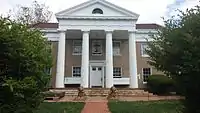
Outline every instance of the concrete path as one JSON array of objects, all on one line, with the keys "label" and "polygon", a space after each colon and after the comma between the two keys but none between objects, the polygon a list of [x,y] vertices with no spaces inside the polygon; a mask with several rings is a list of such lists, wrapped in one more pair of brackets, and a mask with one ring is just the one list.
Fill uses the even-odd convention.
[{"label": "concrete path", "polygon": [[92,97],[88,98],[85,102],[85,105],[81,113],[110,113],[109,110],[107,103],[108,103],[107,99],[104,97]]},{"label": "concrete path", "polygon": [[107,103],[108,102],[86,102],[84,107],[81,113],[110,113]]}]

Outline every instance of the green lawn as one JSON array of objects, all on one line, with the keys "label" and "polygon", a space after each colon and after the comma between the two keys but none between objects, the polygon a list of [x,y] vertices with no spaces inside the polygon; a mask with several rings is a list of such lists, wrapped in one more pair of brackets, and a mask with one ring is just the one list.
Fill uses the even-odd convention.
[{"label": "green lawn", "polygon": [[[68,102],[70,103],[42,103],[38,110],[35,112],[34,113],[81,113],[82,108],[83,110],[84,104],[85,103],[74,103],[70,102],[72,103]],[[65,109],[65,112],[64,111]]]},{"label": "green lawn", "polygon": [[108,105],[111,112],[114,113],[180,113],[178,112],[181,107],[181,106],[180,102],[176,101],[157,101],[141,102],[124,102],[111,101]]}]

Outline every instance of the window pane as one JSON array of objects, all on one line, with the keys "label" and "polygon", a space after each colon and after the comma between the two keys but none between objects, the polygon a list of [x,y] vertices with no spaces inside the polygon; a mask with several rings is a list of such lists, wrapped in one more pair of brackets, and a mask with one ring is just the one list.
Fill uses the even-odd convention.
[{"label": "window pane", "polygon": [[82,41],[80,40],[73,40],[73,53],[76,54],[81,54],[82,52]]},{"label": "window pane", "polygon": [[120,55],[120,42],[114,41],[113,42],[113,55]]},{"label": "window pane", "polygon": [[95,71],[96,71],[96,67],[93,67],[92,70]]},{"label": "window pane", "polygon": [[143,55],[147,55],[146,50],[147,48],[148,50],[148,45],[146,44],[141,44],[141,54]]},{"label": "window pane", "polygon": [[94,54],[98,55],[101,55],[102,53],[102,42],[99,40],[93,40],[92,43],[92,54],[96,55]]},{"label": "window pane", "polygon": [[73,77],[81,77],[81,67],[73,67]]},{"label": "window pane", "polygon": [[143,82],[147,82],[148,77],[151,75],[151,68],[143,68]]},{"label": "window pane", "polygon": [[99,66],[98,71],[101,71],[103,69],[100,67]]},{"label": "window pane", "polygon": [[113,41],[113,45],[114,49],[115,47],[119,48],[120,46],[120,42]]},{"label": "window pane", "polygon": [[103,10],[102,10],[98,8],[97,8],[93,10],[92,13],[93,14],[103,14]]},{"label": "window pane", "polygon": [[122,74],[121,75],[122,71],[121,73],[121,68],[119,67],[114,67],[113,70],[113,77],[116,78],[121,78]]}]

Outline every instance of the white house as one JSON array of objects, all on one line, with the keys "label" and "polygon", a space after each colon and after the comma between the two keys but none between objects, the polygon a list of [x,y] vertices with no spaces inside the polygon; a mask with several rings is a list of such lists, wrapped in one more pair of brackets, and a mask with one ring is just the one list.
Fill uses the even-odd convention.
[{"label": "white house", "polygon": [[157,71],[147,64],[148,56],[145,52],[146,42],[146,38],[149,39],[149,33],[156,33],[156,29],[160,27],[159,25],[155,24],[136,24],[140,15],[115,5],[105,0],[89,0],[89,1],[57,13],[56,12],[56,17],[59,23],[41,23],[34,25],[35,28],[39,28],[45,33],[45,37],[52,43],[53,66],[51,70],[52,78],[52,87],[57,88],[73,87],[82,86],[85,88],[100,87],[105,88],[109,88],[115,85],[115,86],[135,88],[139,88],[143,87],[149,75],[157,73]]}]

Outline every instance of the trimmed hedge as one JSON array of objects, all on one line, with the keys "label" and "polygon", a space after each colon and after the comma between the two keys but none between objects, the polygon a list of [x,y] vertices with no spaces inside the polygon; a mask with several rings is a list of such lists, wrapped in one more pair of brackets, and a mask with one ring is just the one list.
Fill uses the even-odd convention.
[{"label": "trimmed hedge", "polygon": [[153,75],[149,76],[149,77],[147,81],[147,87],[149,91],[150,92],[156,94],[169,94],[174,88],[174,83],[172,79],[164,75]]}]

